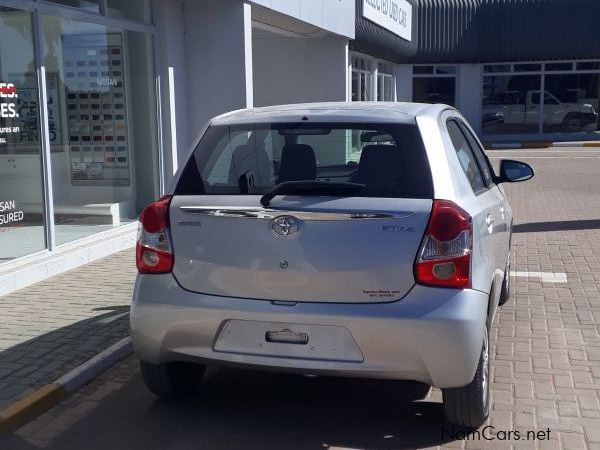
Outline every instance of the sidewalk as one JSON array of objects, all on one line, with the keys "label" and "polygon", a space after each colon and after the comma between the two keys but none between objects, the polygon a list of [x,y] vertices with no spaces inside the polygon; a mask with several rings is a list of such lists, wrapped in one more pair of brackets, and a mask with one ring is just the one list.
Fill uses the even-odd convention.
[{"label": "sidewalk", "polygon": [[60,377],[129,334],[129,308],[136,271],[133,250],[127,250],[54,277],[32,286],[4,296],[0,296],[0,411],[34,390]]}]

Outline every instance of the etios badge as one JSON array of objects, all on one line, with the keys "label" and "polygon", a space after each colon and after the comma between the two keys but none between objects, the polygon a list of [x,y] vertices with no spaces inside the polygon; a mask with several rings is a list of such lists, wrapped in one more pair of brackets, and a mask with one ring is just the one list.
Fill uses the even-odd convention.
[{"label": "etios badge", "polygon": [[272,230],[275,235],[281,237],[291,237],[295,235],[299,232],[300,228],[300,221],[296,218],[292,216],[279,216],[273,219],[272,226]]}]

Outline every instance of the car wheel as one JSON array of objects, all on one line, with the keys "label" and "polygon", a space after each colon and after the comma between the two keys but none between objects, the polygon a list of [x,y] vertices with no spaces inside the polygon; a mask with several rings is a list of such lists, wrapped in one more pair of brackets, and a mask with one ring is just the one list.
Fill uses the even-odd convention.
[{"label": "car wheel", "polygon": [[570,114],[565,118],[564,123],[566,127],[569,131],[579,131],[583,128],[584,124],[581,118],[574,114]]},{"label": "car wheel", "polygon": [[502,285],[499,301],[499,305],[504,305],[510,298],[511,277],[510,274],[511,267],[510,262],[510,258],[506,266],[505,273]]},{"label": "car wheel", "polygon": [[148,389],[159,398],[167,400],[171,400],[183,397],[187,395],[192,395],[197,392],[206,368],[204,365],[182,362],[175,362],[160,364],[154,364],[141,360],[140,366],[143,379]]},{"label": "car wheel", "polygon": [[447,421],[453,425],[474,429],[479,427],[484,424],[489,414],[489,375],[490,371],[488,335],[487,327],[485,327],[484,342],[474,379],[467,385],[463,387],[442,389],[444,408]]}]

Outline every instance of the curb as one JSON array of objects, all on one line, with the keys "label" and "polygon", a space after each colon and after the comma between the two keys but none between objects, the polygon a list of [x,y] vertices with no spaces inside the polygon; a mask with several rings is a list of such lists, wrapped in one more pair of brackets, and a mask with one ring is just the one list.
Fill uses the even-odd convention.
[{"label": "curb", "polygon": [[553,143],[553,147],[600,147],[600,141],[586,141],[582,142],[557,142]]},{"label": "curb", "polygon": [[54,382],[46,385],[34,391],[22,399],[15,402],[0,412],[0,435],[8,434],[55,406],[75,391],[88,383],[117,362],[133,352],[131,337],[126,337],[69,372]]}]

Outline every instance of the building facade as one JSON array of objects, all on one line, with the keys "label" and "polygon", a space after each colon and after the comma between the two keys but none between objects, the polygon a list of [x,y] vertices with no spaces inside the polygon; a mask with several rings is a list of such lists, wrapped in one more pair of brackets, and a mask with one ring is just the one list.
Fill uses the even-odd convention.
[{"label": "building facade", "polygon": [[597,130],[600,69],[600,2],[589,0],[241,0],[0,0],[0,295],[134,244],[137,217],[142,207],[163,193],[187,157],[188,150],[209,118],[227,110],[276,104],[318,101],[415,101],[448,103],[460,109],[486,141],[509,141],[513,139],[591,139]]},{"label": "building facade", "polygon": [[[379,97],[378,84],[379,68],[386,64],[396,87],[395,101],[438,102],[455,106],[464,114],[486,142],[512,142],[526,140],[570,140],[597,139],[600,84],[600,2],[591,0],[356,0],[356,35],[350,46],[354,63],[353,79],[369,78],[371,84],[353,85],[353,98],[375,100]],[[407,11],[412,27],[401,35],[386,23],[384,16],[389,16],[393,8]]]}]

